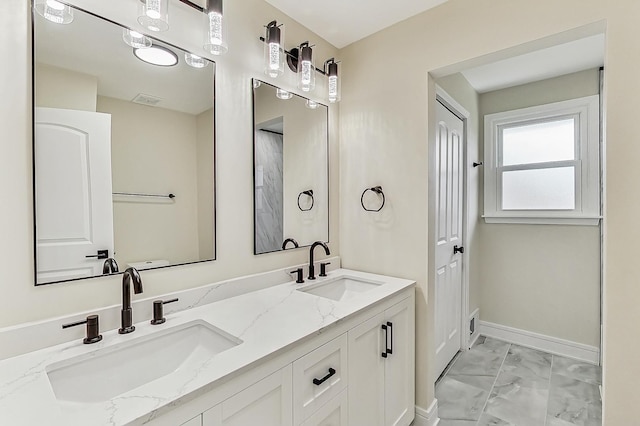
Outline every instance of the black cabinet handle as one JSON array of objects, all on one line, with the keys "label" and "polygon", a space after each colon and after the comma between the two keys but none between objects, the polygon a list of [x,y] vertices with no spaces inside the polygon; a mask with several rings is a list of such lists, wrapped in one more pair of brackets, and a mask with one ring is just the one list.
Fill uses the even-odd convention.
[{"label": "black cabinet handle", "polygon": [[108,250],[98,250],[96,255],[88,255],[84,257],[86,258],[90,258],[105,259],[109,258],[109,254]]},{"label": "black cabinet handle", "polygon": [[390,338],[389,337],[390,345],[388,349],[387,348],[387,353],[389,354],[393,354],[393,325],[391,322],[387,322],[386,324],[389,330]]},{"label": "black cabinet handle", "polygon": [[336,371],[335,369],[331,368],[328,369],[328,374],[321,379],[314,378],[313,380],[313,384],[318,386],[325,382],[327,380],[334,375],[335,375]]},{"label": "black cabinet handle", "polygon": [[380,327],[385,331],[385,348],[384,352],[380,353],[383,358],[387,358],[388,354],[388,347],[389,333],[388,328],[386,324],[384,324]]},{"label": "black cabinet handle", "polygon": [[454,255],[458,253],[464,253],[464,247],[460,247],[456,245],[454,247]]}]

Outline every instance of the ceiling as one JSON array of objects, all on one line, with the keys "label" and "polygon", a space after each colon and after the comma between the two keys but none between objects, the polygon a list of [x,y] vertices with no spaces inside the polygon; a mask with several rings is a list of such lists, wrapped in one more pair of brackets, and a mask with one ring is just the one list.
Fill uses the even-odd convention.
[{"label": "ceiling", "polygon": [[604,65],[605,37],[603,33],[521,55],[465,70],[461,72],[478,93],[483,93],[572,73],[588,69],[598,68]]},{"label": "ceiling", "polygon": [[[213,107],[213,74],[214,64],[209,64],[206,68],[196,69],[187,65],[184,60],[184,53],[179,49],[167,46],[178,55],[179,63],[172,67],[163,67],[147,64],[135,58],[131,48],[122,41],[122,28],[117,25],[75,9],[73,23],[66,25],[53,24],[35,13],[35,58],[36,62],[95,76],[98,81],[98,95],[130,101],[140,94],[162,99],[156,106],[196,115]],[[155,41],[154,44],[163,44]]]},{"label": "ceiling", "polygon": [[265,0],[269,3],[314,32],[336,47],[341,48],[399,22],[443,3],[448,0],[337,0],[312,1],[290,0]]}]

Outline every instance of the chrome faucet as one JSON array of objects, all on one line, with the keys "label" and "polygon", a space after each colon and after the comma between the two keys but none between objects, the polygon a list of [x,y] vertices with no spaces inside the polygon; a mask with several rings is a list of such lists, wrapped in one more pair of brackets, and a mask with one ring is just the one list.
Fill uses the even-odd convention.
[{"label": "chrome faucet", "polygon": [[142,280],[137,269],[130,267],[124,272],[122,284],[122,299],[121,322],[121,328],[118,330],[119,334],[125,334],[133,332],[136,328],[132,324],[131,293],[131,282],[133,279],[133,287],[135,294],[143,293]]},{"label": "chrome faucet", "polygon": [[107,258],[109,259],[106,259],[103,265],[103,272],[102,270],[103,275],[115,273],[119,272],[119,268],[117,263],[115,259],[111,258]]},{"label": "chrome faucet", "polygon": [[323,247],[326,255],[330,255],[330,251],[326,243],[325,243],[321,241],[316,241],[311,245],[310,252],[309,274],[308,279],[310,280],[314,280],[316,279],[315,275],[314,260],[314,249],[318,246],[319,246]]}]

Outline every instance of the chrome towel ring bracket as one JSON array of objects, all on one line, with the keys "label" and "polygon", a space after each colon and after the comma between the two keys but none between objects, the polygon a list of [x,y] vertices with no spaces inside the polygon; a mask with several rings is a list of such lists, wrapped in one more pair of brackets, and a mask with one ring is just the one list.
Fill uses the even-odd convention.
[{"label": "chrome towel ring bracket", "polygon": [[[381,186],[374,186],[376,187],[367,188],[364,190],[361,196],[361,202],[362,208],[366,211],[373,212],[377,212],[381,211],[385,204],[386,199],[383,190]],[[365,194],[369,191],[371,191],[377,194],[381,197],[381,204],[379,208],[377,209],[368,209],[364,204],[364,198]]]},{"label": "chrome towel ring bracket", "polygon": [[[297,201],[298,206],[301,211],[309,211],[313,208],[314,204],[314,197],[313,190],[306,190],[299,193]],[[301,197],[304,195],[310,197],[311,201],[311,205],[310,207],[305,209],[301,205]]]}]

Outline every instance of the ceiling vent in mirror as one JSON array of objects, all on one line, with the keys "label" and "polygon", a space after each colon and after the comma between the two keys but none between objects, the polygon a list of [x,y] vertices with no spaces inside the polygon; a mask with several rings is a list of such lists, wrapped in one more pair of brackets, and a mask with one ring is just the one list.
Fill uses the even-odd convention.
[{"label": "ceiling vent in mirror", "polygon": [[162,100],[161,98],[155,97],[153,96],[140,93],[140,94],[136,95],[132,100],[133,103],[136,103],[149,106],[157,106]]},{"label": "ceiling vent in mirror", "polygon": [[73,20],[73,13],[71,7],[55,0],[35,0],[34,7],[37,13],[49,21],[59,24],[70,24]]}]

